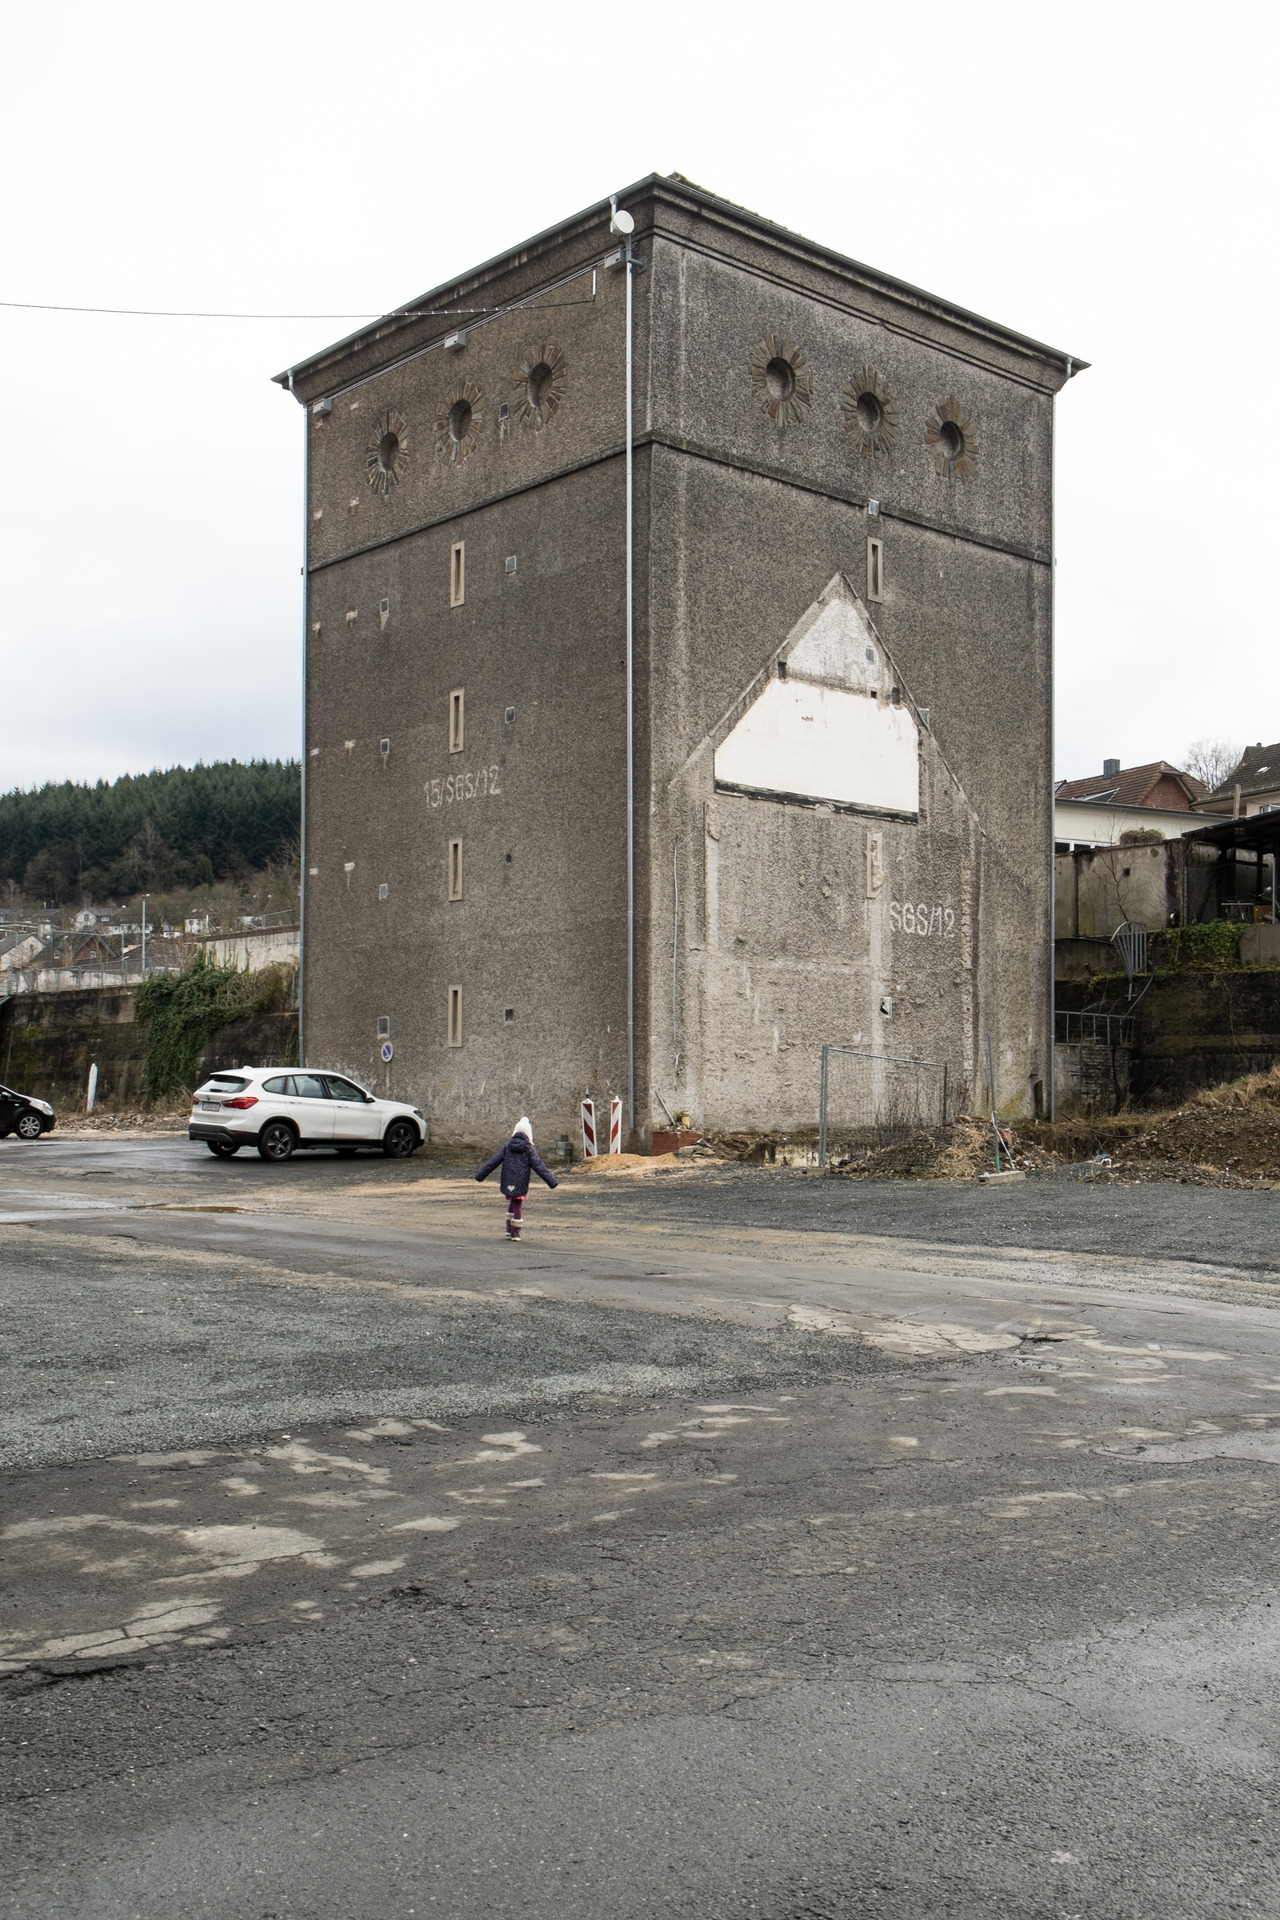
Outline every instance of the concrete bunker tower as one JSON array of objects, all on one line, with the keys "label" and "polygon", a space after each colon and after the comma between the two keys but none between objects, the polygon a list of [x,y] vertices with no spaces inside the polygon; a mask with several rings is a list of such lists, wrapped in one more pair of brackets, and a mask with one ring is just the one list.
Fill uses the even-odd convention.
[{"label": "concrete bunker tower", "polygon": [[625,267],[606,203],[572,218],[278,376],[307,408],[304,1054],[419,1100],[437,1137],[487,1137],[528,1109],[544,1133],[569,1130],[583,1092],[633,1094],[641,1134],[685,1108],[701,1126],[752,1129],[814,1124],[822,1043],[859,1048],[872,1101],[889,1099],[889,1058],[947,1063],[953,1106],[985,1096],[988,1039],[1002,1112],[1043,1109],[1051,1086],[1052,397],[1082,363],[786,232],[675,177],[650,177],[618,197],[635,219],[633,290],[635,1081],[628,1089]]}]

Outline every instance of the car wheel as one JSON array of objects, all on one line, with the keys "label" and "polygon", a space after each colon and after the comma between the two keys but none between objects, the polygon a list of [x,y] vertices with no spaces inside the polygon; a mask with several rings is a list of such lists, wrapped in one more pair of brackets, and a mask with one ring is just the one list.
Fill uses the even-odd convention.
[{"label": "car wheel", "polygon": [[15,1130],[20,1138],[27,1141],[33,1141],[39,1139],[43,1131],[43,1126],[39,1115],[31,1112],[21,1114],[16,1124]]},{"label": "car wheel", "polygon": [[235,1143],[209,1140],[206,1144],[210,1152],[218,1157],[229,1158],[238,1152],[240,1143]]},{"label": "car wheel", "polygon": [[273,1121],[264,1126],[258,1138],[258,1153],[264,1160],[283,1162],[291,1156],[298,1142],[291,1127],[284,1121]]},{"label": "car wheel", "polygon": [[395,1120],[388,1127],[383,1139],[383,1152],[390,1157],[407,1157],[413,1154],[420,1143],[416,1128],[408,1120]]}]

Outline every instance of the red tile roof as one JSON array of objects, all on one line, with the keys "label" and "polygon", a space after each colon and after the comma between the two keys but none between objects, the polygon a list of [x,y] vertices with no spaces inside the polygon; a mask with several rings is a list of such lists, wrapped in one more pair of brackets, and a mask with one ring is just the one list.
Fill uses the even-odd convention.
[{"label": "red tile roof", "polygon": [[1193,776],[1162,761],[1128,769],[1122,769],[1114,776],[1099,774],[1089,778],[1062,782],[1055,791],[1055,800],[1093,801],[1127,807],[1147,807],[1190,812],[1193,802],[1207,792],[1205,786]]}]

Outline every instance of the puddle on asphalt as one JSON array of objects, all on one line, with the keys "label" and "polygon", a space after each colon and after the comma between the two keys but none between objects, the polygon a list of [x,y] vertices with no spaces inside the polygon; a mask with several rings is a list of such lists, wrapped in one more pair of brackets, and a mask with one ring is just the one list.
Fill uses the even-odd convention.
[{"label": "puddle on asphalt", "polygon": [[140,1203],[129,1210],[139,1211],[146,1210],[210,1214],[236,1214],[246,1212],[245,1208],[230,1204]]}]

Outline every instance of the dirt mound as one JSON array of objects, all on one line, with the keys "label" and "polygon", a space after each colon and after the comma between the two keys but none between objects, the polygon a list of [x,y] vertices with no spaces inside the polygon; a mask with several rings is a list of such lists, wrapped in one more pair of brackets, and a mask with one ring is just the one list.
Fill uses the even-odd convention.
[{"label": "dirt mound", "polygon": [[1204,1091],[1171,1113],[1152,1117],[1143,1130],[1117,1147],[1113,1155],[1113,1166],[1139,1174],[1142,1169],[1179,1169],[1179,1178],[1207,1172],[1251,1184],[1260,1181],[1280,1181],[1280,1067]]}]

